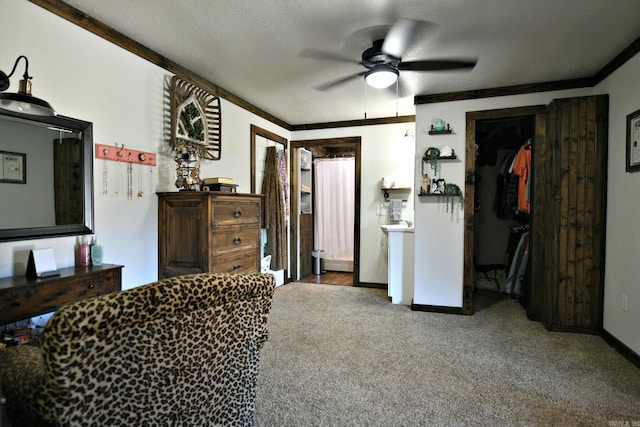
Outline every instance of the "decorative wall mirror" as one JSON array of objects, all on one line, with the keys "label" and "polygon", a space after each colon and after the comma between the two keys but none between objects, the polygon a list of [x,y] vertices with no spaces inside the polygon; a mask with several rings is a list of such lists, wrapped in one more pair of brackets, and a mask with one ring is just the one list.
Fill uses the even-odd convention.
[{"label": "decorative wall mirror", "polygon": [[221,107],[219,98],[196,86],[175,76],[171,79],[171,87],[170,91],[171,101],[171,146],[174,151],[179,151],[186,146],[194,147],[200,159],[217,160],[221,159]]},{"label": "decorative wall mirror", "polygon": [[9,158],[9,164],[0,165],[7,179],[0,180],[0,241],[6,241],[94,233],[93,190],[93,146],[92,123],[61,116],[36,116],[0,110],[0,151],[19,154],[18,166]]}]

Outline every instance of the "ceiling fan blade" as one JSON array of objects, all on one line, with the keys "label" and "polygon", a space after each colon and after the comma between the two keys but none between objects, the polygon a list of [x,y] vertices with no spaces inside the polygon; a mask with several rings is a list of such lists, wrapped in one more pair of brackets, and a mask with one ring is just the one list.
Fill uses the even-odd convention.
[{"label": "ceiling fan blade", "polygon": [[320,91],[326,91],[334,88],[366,74],[366,71],[364,71],[359,73],[355,74],[332,81],[321,85],[315,86],[313,88]]},{"label": "ceiling fan blade", "polygon": [[317,59],[334,61],[352,63],[356,64],[360,64],[360,61],[341,55],[330,52],[323,51],[309,48],[304,50],[297,56],[305,58]]},{"label": "ceiling fan blade", "polygon": [[427,22],[425,22],[401,18],[392,26],[384,40],[382,47],[382,52],[397,58],[401,58],[406,51],[420,27]]},{"label": "ceiling fan blade", "polygon": [[398,70],[415,71],[436,71],[462,69],[471,69],[477,64],[477,59],[448,60],[422,60],[402,62],[398,65]]}]

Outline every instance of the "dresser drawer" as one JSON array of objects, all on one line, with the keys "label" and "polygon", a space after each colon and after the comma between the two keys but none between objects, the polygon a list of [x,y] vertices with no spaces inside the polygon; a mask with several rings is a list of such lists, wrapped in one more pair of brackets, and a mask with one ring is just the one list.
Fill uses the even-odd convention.
[{"label": "dresser drawer", "polygon": [[211,255],[220,255],[232,251],[250,249],[254,249],[258,247],[260,232],[259,228],[253,227],[250,228],[246,227],[231,226],[233,227],[219,227],[212,235],[212,242]]},{"label": "dresser drawer", "polygon": [[212,227],[223,225],[255,223],[259,229],[260,220],[260,205],[259,201],[247,199],[241,199],[234,197],[225,198],[219,197],[212,200]]},{"label": "dresser drawer", "polygon": [[0,324],[7,323],[16,319],[23,319],[36,315],[53,311],[63,305],[88,298],[113,292],[119,291],[121,287],[120,269],[93,272],[90,276],[79,276],[64,277],[57,279],[51,279],[45,282],[40,282],[3,290],[0,300]]},{"label": "dresser drawer", "polygon": [[233,273],[254,272],[259,271],[257,258],[255,249],[251,249],[249,250],[237,251],[222,255],[218,255],[211,259],[212,268],[211,271],[215,273]]}]

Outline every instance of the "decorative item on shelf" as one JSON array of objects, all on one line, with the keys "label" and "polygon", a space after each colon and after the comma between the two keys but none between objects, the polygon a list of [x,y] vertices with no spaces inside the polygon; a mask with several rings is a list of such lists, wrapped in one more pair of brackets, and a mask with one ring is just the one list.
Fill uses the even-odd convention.
[{"label": "decorative item on shelf", "polygon": [[443,131],[445,128],[445,124],[444,120],[443,120],[439,118],[435,119],[433,126],[432,124],[432,129],[436,131]]},{"label": "decorative item on shelf", "polygon": [[443,193],[445,197],[446,208],[446,212],[449,212],[449,206],[451,209],[452,213],[454,209],[454,203],[455,197],[458,197],[459,203],[462,208],[463,198],[462,192],[457,184],[449,183],[445,183]]},{"label": "decorative item on shelf", "polygon": [[429,147],[425,152],[423,159],[423,160],[428,161],[433,171],[437,173],[437,169],[438,159],[440,156],[440,151],[438,148],[434,147]]},{"label": "decorative item on shelf", "polygon": [[421,195],[428,194],[430,193],[431,189],[431,180],[428,174],[424,173],[422,176],[422,185],[420,193]]},{"label": "decorative item on shelf", "polygon": [[445,190],[445,186],[446,184],[444,179],[433,179],[431,183],[431,193],[440,195],[444,194]]},{"label": "decorative item on shelf", "polygon": [[444,145],[440,147],[440,157],[443,158],[451,158],[455,157],[455,152],[452,147],[451,147],[447,145]]},{"label": "decorative item on shelf", "polygon": [[179,191],[199,191],[200,187],[200,163],[198,159],[198,151],[193,145],[183,145],[176,150],[175,158],[176,164],[176,173],[177,177],[175,184]]},{"label": "decorative item on shelf", "polygon": [[31,95],[31,80],[33,77],[28,75],[28,68],[29,64],[26,56],[22,55],[17,58],[11,71],[8,75],[0,70],[0,92],[7,90],[11,84],[9,78],[15,73],[19,60],[24,58],[25,64],[25,70],[23,75],[23,79],[19,81],[19,88],[17,93],[0,94],[0,108],[7,110],[25,114],[45,116],[53,116],[57,114],[49,103],[41,99],[35,97]]},{"label": "decorative item on shelf", "polygon": [[443,120],[439,118],[434,120],[434,122],[431,126],[429,132],[430,135],[447,134],[451,134],[452,132],[452,128],[451,130],[450,125]]}]

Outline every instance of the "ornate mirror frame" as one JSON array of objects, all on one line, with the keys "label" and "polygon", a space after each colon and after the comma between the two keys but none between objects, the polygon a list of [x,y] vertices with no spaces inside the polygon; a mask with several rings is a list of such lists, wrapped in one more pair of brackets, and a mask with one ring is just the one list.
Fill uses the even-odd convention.
[{"label": "ornate mirror frame", "polygon": [[177,151],[184,146],[190,146],[196,148],[199,159],[220,160],[221,156],[221,111],[220,98],[174,75],[171,81],[170,92],[171,122],[171,139],[170,144],[173,150]]}]

